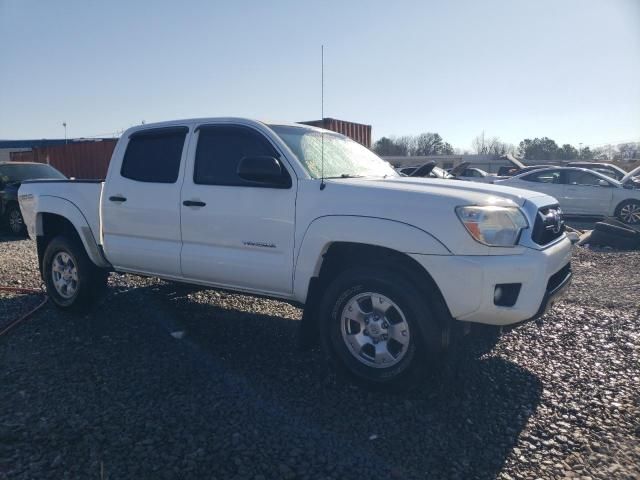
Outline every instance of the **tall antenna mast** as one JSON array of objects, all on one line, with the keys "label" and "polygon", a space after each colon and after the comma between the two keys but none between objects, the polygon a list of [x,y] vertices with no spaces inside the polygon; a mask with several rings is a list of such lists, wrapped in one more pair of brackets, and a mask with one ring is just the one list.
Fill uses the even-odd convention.
[{"label": "tall antenna mast", "polygon": [[324,190],[326,185],[324,181],[324,44],[321,47],[321,124],[323,129],[321,132],[321,179],[320,190]]}]

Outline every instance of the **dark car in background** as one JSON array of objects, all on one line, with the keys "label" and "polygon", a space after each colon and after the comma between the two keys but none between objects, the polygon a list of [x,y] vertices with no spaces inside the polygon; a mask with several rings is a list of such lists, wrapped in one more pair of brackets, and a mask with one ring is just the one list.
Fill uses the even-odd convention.
[{"label": "dark car in background", "polygon": [[37,179],[66,179],[65,175],[49,165],[40,163],[14,162],[0,162],[0,219],[2,224],[6,225],[10,233],[14,235],[23,235],[25,231],[23,218],[19,207],[17,195],[18,189],[23,181]]}]

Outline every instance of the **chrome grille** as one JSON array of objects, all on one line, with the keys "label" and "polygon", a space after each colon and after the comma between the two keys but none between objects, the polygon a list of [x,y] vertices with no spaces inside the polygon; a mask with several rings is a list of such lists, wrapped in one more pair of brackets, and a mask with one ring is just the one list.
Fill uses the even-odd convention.
[{"label": "chrome grille", "polygon": [[538,209],[532,235],[532,240],[539,245],[546,245],[563,235],[565,228],[565,224],[562,212],[558,205],[553,205]]}]

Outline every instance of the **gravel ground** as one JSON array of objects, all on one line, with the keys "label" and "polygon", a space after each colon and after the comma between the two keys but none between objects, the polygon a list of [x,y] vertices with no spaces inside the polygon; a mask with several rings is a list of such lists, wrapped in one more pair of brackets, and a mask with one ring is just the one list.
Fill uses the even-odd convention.
[{"label": "gravel ground", "polygon": [[[371,478],[640,478],[640,327],[639,323],[640,253],[593,252],[579,248],[574,259],[576,277],[569,296],[548,314],[541,328],[532,323],[503,334],[494,348],[478,356],[486,346],[476,337],[472,338],[454,389],[435,381],[404,395],[371,393],[337,380],[323,368],[318,351],[300,353],[294,346],[300,310],[281,302],[176,286],[159,280],[111,274],[109,294],[90,315],[80,316],[60,312],[50,305],[0,340],[0,478],[216,478],[220,479]],[[39,286],[33,242],[0,240],[0,277],[5,285]],[[4,294],[0,299],[0,325],[33,302],[33,296]]]}]

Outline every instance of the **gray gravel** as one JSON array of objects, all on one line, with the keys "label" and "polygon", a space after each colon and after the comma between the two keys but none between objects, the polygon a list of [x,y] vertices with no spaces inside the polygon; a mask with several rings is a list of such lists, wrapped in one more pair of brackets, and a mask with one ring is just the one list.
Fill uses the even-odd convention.
[{"label": "gray gravel", "polygon": [[[107,298],[85,317],[60,312],[50,305],[0,340],[0,478],[216,478],[220,479],[325,478],[640,478],[640,328],[639,322],[640,253],[600,253],[579,249],[574,259],[576,278],[569,297],[546,316],[543,327],[529,324],[503,334],[495,347],[478,357],[485,345],[476,337],[470,341],[457,388],[445,388],[436,380],[409,393],[394,395],[368,392],[336,380],[323,366],[318,351],[300,353],[294,346],[300,310],[281,302],[182,287],[157,280],[113,273]],[[33,242],[0,240],[0,277],[8,285],[39,286]],[[0,298],[0,324],[28,304],[28,296],[4,295]]]}]

